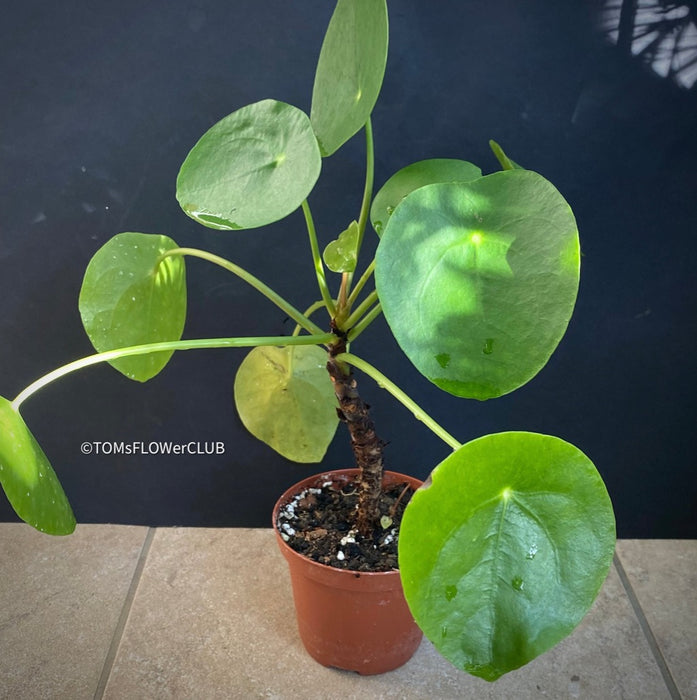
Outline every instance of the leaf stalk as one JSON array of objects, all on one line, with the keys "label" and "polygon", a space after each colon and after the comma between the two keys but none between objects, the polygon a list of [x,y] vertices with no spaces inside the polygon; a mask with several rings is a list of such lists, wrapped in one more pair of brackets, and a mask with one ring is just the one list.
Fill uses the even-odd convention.
[{"label": "leaf stalk", "polygon": [[329,314],[332,319],[336,314],[336,306],[330,292],[327,284],[325,272],[320,253],[319,248],[315,225],[307,199],[302,201],[302,208],[310,241],[311,251],[320,293]]},{"label": "leaf stalk", "polygon": [[262,346],[327,345],[336,339],[332,332],[315,335],[263,337],[243,337],[195,339],[159,342],[120,348],[91,355],[71,362],[48,373],[25,388],[12,402],[13,409],[17,411],[25,400],[49,384],[71,373],[102,362],[110,362],[125,357],[147,354],[155,352],[198,349],[255,347]]},{"label": "leaf stalk", "polygon": [[413,413],[413,415],[454,450],[459,449],[462,445],[415,402],[381,372],[364,360],[350,353],[343,353],[336,356],[336,360],[352,365],[374,379],[379,386],[386,390],[409,410]]},{"label": "leaf stalk", "polygon": [[283,311],[300,326],[310,333],[322,334],[323,330],[291,304],[260,280],[243,268],[228,260],[207,251],[193,248],[175,248],[163,253],[158,263],[168,257],[177,256],[187,256],[200,258],[217,265],[236,275],[258,291]]}]

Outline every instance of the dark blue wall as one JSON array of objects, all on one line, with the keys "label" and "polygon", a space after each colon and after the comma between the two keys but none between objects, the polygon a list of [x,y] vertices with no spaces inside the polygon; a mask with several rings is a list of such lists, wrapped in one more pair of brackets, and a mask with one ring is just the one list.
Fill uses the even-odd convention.
[{"label": "dark blue wall", "polygon": [[[391,54],[383,92],[374,115],[378,185],[403,165],[423,158],[452,156],[472,160],[488,172],[498,168],[486,142],[495,137],[516,161],[549,177],[569,200],[577,216],[584,253],[581,292],[568,334],[544,371],[516,393],[484,404],[443,395],[414,371],[380,323],[362,337],[360,354],[384,370],[462,441],[500,430],[521,429],[557,434],[585,450],[603,474],[616,507],[620,537],[697,537],[695,354],[697,295],[694,272],[697,249],[697,89],[682,85],[691,69],[663,78],[651,68],[649,52],[633,58],[624,28],[617,47],[601,26],[616,20],[599,2],[528,0],[391,0]],[[167,233],[181,245],[206,247],[246,266],[301,308],[317,298],[301,214],[262,230],[224,234],[201,228],[180,211],[173,194],[178,167],[197,138],[218,119],[246,104],[271,96],[309,110],[315,61],[334,4],[328,0],[217,0],[96,3],[27,1],[4,8],[0,37],[0,393],[10,399],[40,374],[92,351],[78,320],[77,297],[85,265],[98,247],[120,230]],[[25,404],[24,415],[61,477],[79,521],[174,525],[266,525],[274,499],[285,487],[315,470],[352,464],[346,439],[338,437],[321,467],[290,464],[244,432],[230,399],[240,351],[179,353],[164,372],[146,385],[134,384],[106,366],[95,367],[51,386]],[[292,326],[268,303],[238,281],[200,261],[190,260],[188,337],[290,334]],[[448,449],[367,378],[362,385],[388,449],[389,467],[424,478]],[[357,138],[324,164],[323,177],[310,201],[325,243],[357,216],[362,186],[362,139]],[[82,441],[224,441],[225,454],[199,457],[82,456]],[[659,25],[668,36],[689,36],[690,15]],[[3,498],[0,519],[15,519]]]}]

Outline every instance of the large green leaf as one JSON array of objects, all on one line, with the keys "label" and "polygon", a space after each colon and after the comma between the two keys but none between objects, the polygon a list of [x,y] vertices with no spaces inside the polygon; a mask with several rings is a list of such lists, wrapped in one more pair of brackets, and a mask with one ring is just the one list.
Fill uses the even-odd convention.
[{"label": "large green leaf", "polygon": [[411,192],[423,186],[430,184],[448,182],[465,182],[479,178],[482,174],[478,167],[469,162],[456,159],[428,159],[411,164],[403,168],[389,178],[376,195],[373,202],[370,213],[371,222],[376,232],[381,235],[391,214],[400,202]]},{"label": "large green leaf", "polygon": [[376,254],[376,284],[384,314],[400,346],[421,373],[443,389],[459,396],[484,399],[508,393],[528,381],[545,365],[566,330],[578,291],[580,258],[578,234],[572,210],[553,185],[536,173],[524,170],[508,170],[467,182],[426,185],[408,195],[390,216]]},{"label": "large green leaf", "polygon": [[235,378],[234,389],[235,402],[242,422],[251,433],[288,459],[304,463],[320,462],[335,434],[338,421],[334,391],[326,367],[327,353],[316,346],[297,346],[293,347],[255,347],[242,362]]},{"label": "large green leaf", "polygon": [[388,14],[385,0],[338,0],[324,39],[317,67],[312,97],[311,120],[323,156],[329,156],[362,128],[367,121],[377,100],[384,76],[388,46]]},{"label": "large green leaf", "polygon": [[[100,352],[134,345],[177,340],[181,338],[186,316],[185,266],[182,257],[170,256],[160,262],[160,256],[167,251],[179,247],[173,240],[163,235],[127,232],[116,235],[98,250],[87,267],[79,298],[79,307],[84,327],[94,347]],[[158,373],[168,361],[173,352],[160,352],[113,360],[111,364],[129,378],[144,382]]]},{"label": "large green leaf", "polygon": [[294,106],[268,99],[244,107],[225,117],[206,132],[188,154],[178,174],[176,197],[186,214],[207,227],[222,230],[247,229],[262,226],[284,218],[298,208],[314,187],[321,169],[321,156],[309,119],[306,114]]},{"label": "large green leaf", "polygon": [[614,552],[615,526],[611,502],[601,478],[590,460],[575,447],[558,438],[530,433],[501,433],[480,438],[461,447],[434,470],[424,489],[417,491],[407,508],[399,532],[399,562],[405,595],[417,623],[439,651],[455,665],[490,682],[537,657],[570,633],[588,611],[609,570]]},{"label": "large green leaf", "polygon": [[75,530],[75,518],[66,496],[59,481],[46,456],[19,414],[7,399],[0,397],[0,482],[11,505],[20,518],[41,532],[56,535],[67,535]]}]

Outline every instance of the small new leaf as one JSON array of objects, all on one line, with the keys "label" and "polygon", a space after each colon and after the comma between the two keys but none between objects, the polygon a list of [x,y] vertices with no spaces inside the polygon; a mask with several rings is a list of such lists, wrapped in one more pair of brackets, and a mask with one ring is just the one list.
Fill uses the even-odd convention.
[{"label": "small new leaf", "polygon": [[341,233],[337,239],[329,243],[326,247],[323,254],[324,262],[330,270],[337,273],[352,272],[355,270],[357,262],[357,251],[359,240],[359,230],[357,221],[353,221],[346,230]]},{"label": "small new leaf", "polygon": [[525,169],[509,158],[498,143],[494,140],[490,140],[489,143],[491,149],[501,165],[503,170]]}]

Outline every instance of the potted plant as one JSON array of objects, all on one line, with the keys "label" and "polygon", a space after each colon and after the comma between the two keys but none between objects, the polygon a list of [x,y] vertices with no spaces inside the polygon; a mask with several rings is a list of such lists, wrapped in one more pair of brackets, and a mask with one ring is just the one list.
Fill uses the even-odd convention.
[{"label": "potted plant", "polygon": [[[569,634],[587,612],[609,570],[616,533],[612,507],[602,479],[588,457],[561,438],[525,432],[496,433],[462,445],[381,372],[352,351],[357,339],[382,315],[402,350],[424,377],[456,397],[485,400],[511,392],[529,381],[546,363],[566,330],[578,291],[580,259],[578,233],[571,207],[549,181],[511,161],[496,143],[490,142],[503,170],[487,175],[467,160],[443,159],[421,160],[398,171],[374,194],[371,116],[383,79],[389,42],[386,0],[338,0],[323,42],[315,78],[310,116],[288,104],[268,99],[238,109],[210,128],[190,151],[177,177],[177,198],[186,214],[205,226],[224,231],[258,228],[303,210],[319,297],[301,311],[236,263],[199,249],[182,248],[166,235],[126,232],[116,235],[95,253],[86,271],[78,304],[84,327],[98,353],[72,362],[35,381],[12,401],[0,397],[0,477],[8,499],[21,519],[45,533],[68,534],[75,528],[75,518],[54,470],[19,413],[23,402],[46,384],[86,366],[107,361],[131,380],[146,381],[162,370],[175,349],[251,347],[235,378],[235,402],[248,430],[291,461],[320,463],[340,421],[347,426],[356,460],[354,471],[325,472],[290,489],[275,505],[274,524],[282,551],[314,584],[313,599],[334,588],[342,594],[330,613],[308,613],[315,621],[298,619],[307,649],[324,663],[373,673],[405,662],[424,633],[453,664],[490,681],[530,661]],[[298,325],[291,336],[182,339],[186,313],[185,262],[188,255],[222,267],[260,291]],[[375,380],[452,448],[452,454],[434,468],[425,485],[384,470],[382,442],[358,390],[354,369]],[[308,200],[326,159],[361,130],[367,147],[365,185],[358,215],[322,251]],[[349,634],[329,632],[335,646],[357,645],[361,659],[348,663],[312,646],[332,618],[343,616],[343,628],[364,604],[353,600],[355,589],[369,601],[368,619]],[[397,656],[386,662],[367,657],[362,643],[375,631],[381,648],[398,646],[372,624],[381,608],[399,608],[407,621],[385,623],[406,640]],[[366,262],[363,241],[370,225],[379,239],[375,256]],[[295,593],[299,616],[307,605]]]}]

